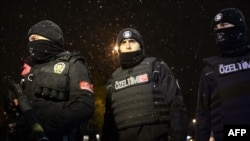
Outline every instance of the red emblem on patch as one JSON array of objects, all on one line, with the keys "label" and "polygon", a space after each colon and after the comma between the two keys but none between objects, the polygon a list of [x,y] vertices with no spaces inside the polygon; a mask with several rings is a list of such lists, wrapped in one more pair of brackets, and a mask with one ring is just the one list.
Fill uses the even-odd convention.
[{"label": "red emblem on patch", "polygon": [[82,90],[86,90],[92,92],[90,93],[94,93],[93,86],[94,85],[85,81],[80,81],[79,85],[80,83],[80,89]]}]

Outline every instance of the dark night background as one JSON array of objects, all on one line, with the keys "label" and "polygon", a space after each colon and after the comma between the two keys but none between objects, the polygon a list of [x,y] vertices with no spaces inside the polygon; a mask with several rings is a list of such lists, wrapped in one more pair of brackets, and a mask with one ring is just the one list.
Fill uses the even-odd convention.
[{"label": "dark night background", "polygon": [[[117,56],[111,53],[115,43],[116,36],[121,29],[127,27],[131,27],[135,28],[142,34],[145,44],[146,55],[160,57],[169,65],[178,79],[184,95],[184,99],[188,109],[188,114],[190,121],[195,115],[196,98],[200,73],[203,66],[202,59],[217,54],[217,50],[214,37],[210,27],[211,20],[219,10],[228,7],[237,7],[241,9],[245,16],[247,23],[250,23],[250,3],[246,0],[150,0],[1,0],[0,44],[1,48],[1,74],[0,79],[3,80],[4,75],[10,75],[18,79],[21,71],[22,59],[28,54],[27,41],[27,33],[30,27],[39,21],[47,19],[56,22],[62,29],[64,33],[65,43],[65,48],[70,51],[79,51],[87,60],[91,71],[95,78],[95,87],[104,86],[108,78],[117,66]],[[95,93],[97,97],[104,97],[99,95],[105,95],[104,91],[100,92],[96,89],[99,93]],[[0,90],[3,91],[3,81],[1,81]]]}]

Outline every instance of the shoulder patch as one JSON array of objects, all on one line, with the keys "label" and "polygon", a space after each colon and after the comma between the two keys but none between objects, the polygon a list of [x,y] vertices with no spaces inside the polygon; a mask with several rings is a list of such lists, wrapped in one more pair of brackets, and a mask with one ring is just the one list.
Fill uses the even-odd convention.
[{"label": "shoulder patch", "polygon": [[31,66],[26,63],[25,62],[23,66],[23,70],[21,74],[23,76],[24,76],[30,72],[31,68]]},{"label": "shoulder patch", "polygon": [[94,91],[93,84],[90,83],[86,81],[80,81],[79,85],[81,90],[86,90],[92,93],[94,93]]}]

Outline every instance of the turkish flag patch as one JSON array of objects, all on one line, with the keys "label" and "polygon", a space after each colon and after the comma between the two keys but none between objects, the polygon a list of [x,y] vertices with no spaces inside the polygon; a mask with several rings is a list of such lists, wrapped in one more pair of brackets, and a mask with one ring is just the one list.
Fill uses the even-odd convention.
[{"label": "turkish flag patch", "polygon": [[90,83],[85,81],[80,81],[79,85],[81,90],[86,90],[92,92],[90,93],[94,93],[93,86],[94,85]]},{"label": "turkish flag patch", "polygon": [[24,76],[30,72],[31,68],[31,66],[26,63],[25,62],[23,66],[23,70],[21,74],[23,76]]},{"label": "turkish flag patch", "polygon": [[140,83],[144,82],[148,82],[149,80],[148,79],[148,75],[147,74],[143,74],[138,76],[139,77],[139,81]]}]

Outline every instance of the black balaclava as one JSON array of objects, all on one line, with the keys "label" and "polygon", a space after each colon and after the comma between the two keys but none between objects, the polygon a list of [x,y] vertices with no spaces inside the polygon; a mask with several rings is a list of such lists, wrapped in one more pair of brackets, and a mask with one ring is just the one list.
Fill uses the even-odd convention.
[{"label": "black balaclava", "polygon": [[119,51],[119,60],[122,67],[123,68],[129,68],[134,66],[140,63],[144,58],[144,43],[142,37],[138,31],[132,28],[125,28],[118,34],[116,42],[117,45],[120,46],[120,43],[125,39],[135,39],[140,45],[141,50],[140,50],[133,52],[126,52],[124,53],[120,52],[120,48]]},{"label": "black balaclava", "polygon": [[241,11],[237,8],[227,8],[218,12],[216,16],[214,18],[212,22],[212,30],[214,30],[214,28],[217,24],[222,23],[229,23],[234,25],[234,27],[232,27],[221,29],[215,31],[216,35],[216,40],[220,53],[224,56],[237,56],[241,55],[245,53],[249,50],[249,46],[247,44],[247,28],[244,17]]},{"label": "black balaclava", "polygon": [[64,43],[63,34],[61,29],[58,25],[53,22],[48,20],[44,20],[44,21],[39,22],[32,26],[29,31],[28,33],[28,37],[32,34],[36,34],[40,35],[49,39],[50,40],[41,40],[29,41],[28,44],[29,49],[31,56],[32,61],[35,63],[41,63],[48,62],[51,58],[60,53],[64,51]]}]

